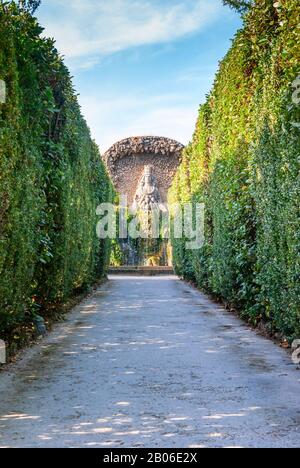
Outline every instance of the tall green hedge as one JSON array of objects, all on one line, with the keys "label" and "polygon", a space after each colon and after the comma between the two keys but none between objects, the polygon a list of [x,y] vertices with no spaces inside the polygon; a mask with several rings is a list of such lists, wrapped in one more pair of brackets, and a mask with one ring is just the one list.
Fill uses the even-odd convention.
[{"label": "tall green hedge", "polygon": [[0,110],[0,335],[33,314],[65,301],[78,291],[82,290],[104,274],[109,256],[109,244],[98,240],[96,236],[96,208],[99,203],[110,200],[113,194],[112,187],[100,158],[98,148],[92,140],[87,126],[81,114],[69,73],[57,51],[52,40],[41,38],[42,29],[30,13],[13,3],[6,4],[2,2],[0,8],[0,78],[6,82],[7,100]]},{"label": "tall green hedge", "polygon": [[292,84],[300,72],[300,31],[299,27],[300,11],[300,2],[293,0],[257,0],[245,17],[244,27],[236,36],[231,49],[221,64],[213,88],[205,104],[201,106],[196,130],[192,141],[185,151],[182,162],[170,192],[170,202],[204,202],[206,207],[205,245],[199,251],[186,251],[185,240],[173,240],[175,266],[179,274],[194,281],[202,288],[239,307],[243,315],[256,324],[263,320],[268,322],[270,329],[280,331],[288,337],[300,337],[300,106],[292,100],[293,89]]}]

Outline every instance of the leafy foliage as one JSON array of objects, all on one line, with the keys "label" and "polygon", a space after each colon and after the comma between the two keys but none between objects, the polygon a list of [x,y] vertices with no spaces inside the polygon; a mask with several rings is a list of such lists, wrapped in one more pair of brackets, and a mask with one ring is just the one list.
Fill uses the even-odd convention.
[{"label": "leafy foliage", "polygon": [[89,130],[81,114],[69,73],[56,50],[53,41],[40,36],[42,29],[29,12],[12,3],[0,5],[0,78],[6,81],[7,89],[7,102],[0,107],[0,320],[0,332],[3,333],[39,310],[43,311],[58,303],[62,303],[78,291],[82,290],[104,274],[109,257],[109,244],[96,238],[96,208],[99,203],[112,199],[113,190],[96,146],[91,139]]},{"label": "leafy foliage", "polygon": [[19,0],[19,3],[20,7],[26,10],[32,14],[38,9],[41,3],[41,0]]},{"label": "leafy foliage", "polygon": [[241,13],[243,13],[247,11],[253,4],[253,0],[223,0],[224,5],[227,5]]},{"label": "leafy foliage", "polygon": [[293,0],[282,0],[275,3],[269,0],[256,0],[255,5],[247,14],[244,27],[237,35],[231,49],[221,64],[213,89],[206,102],[201,108],[193,141],[187,148],[170,193],[170,202],[204,202],[206,207],[206,241],[204,247],[197,252],[185,250],[185,240],[173,240],[174,260],[177,272],[181,275],[196,282],[200,287],[239,307],[243,315],[256,324],[262,320],[268,322],[273,331],[280,331],[288,337],[299,337],[300,331],[300,158],[300,135],[299,130],[300,108],[292,99],[293,90],[292,83],[299,74],[299,29],[300,3]]}]

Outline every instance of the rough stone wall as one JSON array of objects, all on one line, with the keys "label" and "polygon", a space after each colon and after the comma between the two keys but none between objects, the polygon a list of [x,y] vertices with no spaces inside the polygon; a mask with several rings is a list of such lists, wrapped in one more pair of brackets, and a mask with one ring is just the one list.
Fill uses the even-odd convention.
[{"label": "rough stone wall", "polygon": [[143,174],[145,165],[151,165],[153,168],[153,173],[157,180],[160,193],[163,202],[167,202],[167,193],[172,183],[173,178],[180,163],[182,153],[184,146],[176,141],[160,137],[136,137],[123,140],[111,147],[103,157],[113,181],[116,189],[121,195],[127,195],[129,204],[132,204],[139,182]]}]

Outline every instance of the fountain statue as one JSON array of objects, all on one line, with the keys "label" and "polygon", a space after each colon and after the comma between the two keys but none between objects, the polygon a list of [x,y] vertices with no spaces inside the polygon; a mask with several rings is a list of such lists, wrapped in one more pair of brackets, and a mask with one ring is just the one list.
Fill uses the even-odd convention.
[{"label": "fountain statue", "polygon": [[141,232],[143,233],[143,237],[139,240],[139,248],[141,255],[141,264],[148,266],[158,266],[165,262],[163,251],[166,243],[162,237],[161,213],[169,214],[166,207],[162,202],[157,180],[153,172],[153,167],[149,165],[146,165],[135,195],[132,207],[132,211],[138,215]]},{"label": "fountain statue", "polygon": [[137,191],[135,195],[134,202],[132,207],[134,211],[142,211],[146,212],[161,211],[165,212],[166,208],[162,202],[156,178],[153,174],[153,170],[152,166],[145,166],[143,175],[139,184]]}]

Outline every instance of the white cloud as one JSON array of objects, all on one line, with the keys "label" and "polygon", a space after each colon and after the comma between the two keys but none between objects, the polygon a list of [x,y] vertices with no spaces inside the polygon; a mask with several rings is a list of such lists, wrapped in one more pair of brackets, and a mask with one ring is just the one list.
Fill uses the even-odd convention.
[{"label": "white cloud", "polygon": [[[103,58],[118,52],[130,50],[130,56],[135,58],[137,67],[143,67],[148,58],[146,54],[150,52],[137,47],[148,45],[161,45],[150,50],[152,54],[160,54],[162,49],[174,49],[174,41],[202,30],[219,19],[223,20],[224,11],[221,0],[73,0],[69,2],[65,0],[44,0],[39,11],[39,20],[45,27],[45,35],[56,38],[58,50],[67,58],[66,62],[73,72],[84,70],[92,70],[79,77],[81,92],[80,100],[82,110],[102,153],[118,140],[131,136],[142,135],[158,135],[173,138],[185,144],[190,140],[197,117],[198,102],[209,90],[214,74],[214,66],[200,62],[195,58],[196,65],[184,68],[176,75],[171,74],[166,81],[166,69],[163,79],[168,83],[171,79],[173,92],[178,85],[178,94],[170,94],[163,84],[159,86],[159,90],[149,82],[126,82],[124,86],[118,86],[118,80],[114,80],[115,85],[102,87],[97,85],[98,76],[94,74],[95,66],[102,62]],[[122,55],[118,59],[117,67],[113,71],[122,83]],[[108,73],[105,79],[110,84],[110,77]],[[198,46],[207,47],[206,43]],[[105,63],[109,62],[106,57]]]},{"label": "white cloud", "polygon": [[138,46],[170,42],[191,33],[198,31],[216,19],[222,11],[221,1],[217,0],[165,0],[76,0],[69,2],[63,0],[51,0],[51,9],[46,2],[39,15],[42,23],[46,26],[46,35],[56,38],[59,50],[68,58],[74,59],[78,63],[79,58],[85,59],[83,67],[91,67],[97,62],[96,58]]},{"label": "white cloud", "polygon": [[115,99],[106,99],[102,96],[93,96],[85,97],[81,96],[80,101],[82,109],[91,129],[93,136],[100,146],[102,154],[112,145],[121,139],[133,136],[149,135],[162,136],[173,138],[184,144],[188,143],[191,137],[193,128],[197,118],[197,106],[192,106],[186,103],[175,95],[167,94],[166,95],[150,97],[142,96],[129,96],[125,98]]},{"label": "white cloud", "polygon": [[207,83],[208,82],[210,83],[214,76],[215,76],[216,70],[216,64],[212,65],[200,66],[198,66],[193,67],[183,70],[181,74],[178,75],[177,80],[179,83],[186,82],[194,82],[194,81]]}]

